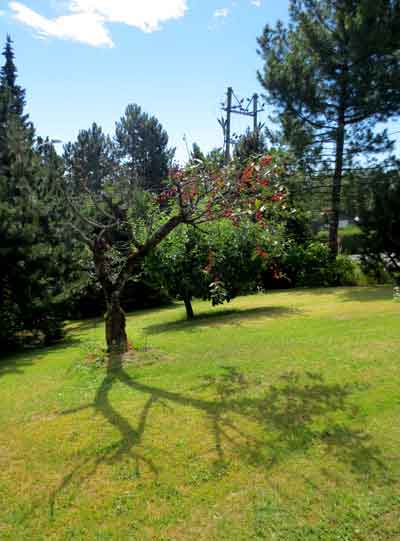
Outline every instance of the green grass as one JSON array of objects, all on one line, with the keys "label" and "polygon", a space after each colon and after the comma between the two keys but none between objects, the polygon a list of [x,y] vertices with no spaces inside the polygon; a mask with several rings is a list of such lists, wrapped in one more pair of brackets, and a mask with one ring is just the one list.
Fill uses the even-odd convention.
[{"label": "green grass", "polygon": [[135,313],[128,318],[129,336],[138,349],[123,365],[104,366],[100,363],[104,329],[100,320],[70,324],[67,341],[57,347],[25,352],[0,361],[0,540],[75,540],[320,541],[400,541],[400,365],[400,304],[393,301],[390,288],[347,288],[265,294],[240,298],[228,306],[211,310],[206,303],[195,302],[196,320],[186,323],[182,306]]}]

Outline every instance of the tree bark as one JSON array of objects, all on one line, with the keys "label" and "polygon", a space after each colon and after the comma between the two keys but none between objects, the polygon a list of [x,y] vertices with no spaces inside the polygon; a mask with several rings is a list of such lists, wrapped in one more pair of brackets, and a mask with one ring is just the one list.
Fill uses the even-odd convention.
[{"label": "tree bark", "polygon": [[194,315],[193,308],[192,306],[190,297],[186,297],[186,296],[183,298],[184,302],[186,311],[187,319],[190,320],[194,319]]},{"label": "tree bark", "polygon": [[345,121],[346,101],[347,83],[346,85],[347,71],[345,68],[342,78],[340,94],[340,100],[338,114],[338,120],[336,137],[335,168],[332,185],[331,213],[330,217],[329,238],[329,246],[332,257],[335,258],[338,253],[338,233],[340,213],[343,166],[343,160],[345,136]]},{"label": "tree bark", "polygon": [[338,253],[338,233],[340,213],[341,192],[343,161],[344,137],[344,125],[338,127],[338,134],[336,144],[336,159],[335,170],[333,178],[330,222],[329,235],[329,247],[332,256],[336,257]]},{"label": "tree bark", "polygon": [[109,353],[124,353],[128,351],[128,341],[126,331],[126,321],[125,314],[120,304],[120,300],[118,295],[113,295],[111,299],[107,303],[107,312],[105,318],[105,325],[107,349]]}]

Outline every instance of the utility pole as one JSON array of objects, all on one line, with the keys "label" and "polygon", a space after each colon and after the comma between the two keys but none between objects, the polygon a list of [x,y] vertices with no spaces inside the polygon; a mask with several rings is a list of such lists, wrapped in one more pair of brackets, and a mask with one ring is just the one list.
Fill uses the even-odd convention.
[{"label": "utility pole", "polygon": [[255,134],[258,130],[258,94],[255,93],[253,96],[253,130]]},{"label": "utility pole", "polygon": [[[235,95],[232,87],[228,87],[227,94],[226,103],[222,103],[222,110],[226,112],[226,118],[219,119],[219,122],[223,130],[224,135],[225,157],[225,162],[227,163],[231,160],[231,155],[230,151],[231,145],[237,142],[231,135],[231,116],[233,113],[246,116],[253,118],[253,129],[255,134],[259,130],[258,121],[258,113],[264,111],[264,105],[260,109],[258,105],[259,98],[258,94],[254,94],[252,98],[248,98],[246,107],[243,106],[244,99],[239,100]],[[251,110],[251,105],[253,106]]]},{"label": "utility pole", "polygon": [[230,156],[231,134],[231,120],[232,106],[233,88],[228,86],[227,95],[227,106],[226,110],[227,116],[226,120],[225,143],[225,161],[227,164],[230,160]]}]

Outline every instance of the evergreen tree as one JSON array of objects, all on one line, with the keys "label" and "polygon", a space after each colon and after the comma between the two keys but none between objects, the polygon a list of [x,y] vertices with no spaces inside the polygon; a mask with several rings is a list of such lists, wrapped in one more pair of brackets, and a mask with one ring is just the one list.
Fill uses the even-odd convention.
[{"label": "evergreen tree", "polygon": [[64,160],[67,178],[76,192],[88,190],[94,192],[98,192],[111,176],[117,165],[115,157],[115,151],[111,138],[103,133],[102,128],[94,122],[90,128],[79,132],[77,139],[74,143],[68,143],[64,148]]},{"label": "evergreen tree", "polygon": [[14,61],[15,55],[12,46],[13,43],[11,37],[7,35],[5,48],[2,54],[5,58],[5,62],[0,73],[0,86],[4,101],[7,106],[7,113],[14,113],[22,119],[24,119],[23,112],[25,105],[25,90],[16,84],[17,76],[17,70]]},{"label": "evergreen tree", "polygon": [[190,154],[190,157],[191,161],[204,161],[205,157],[199,145],[195,142],[192,146],[192,150]]},{"label": "evergreen tree", "polygon": [[42,332],[48,341],[60,336],[60,325],[56,315],[56,297],[60,298],[62,291],[60,247],[50,229],[50,209],[52,205],[48,171],[38,152],[33,146],[22,125],[14,118],[8,122],[7,135],[7,164],[1,163],[0,186],[0,256],[1,282],[0,287],[1,309],[0,314],[1,326],[0,341],[7,347],[18,342],[19,331]]},{"label": "evergreen tree", "polygon": [[267,150],[267,146],[265,134],[262,129],[262,126],[260,126],[256,131],[247,129],[244,135],[240,136],[239,140],[235,147],[234,152],[234,156],[243,163],[244,163],[253,157],[265,153]]},{"label": "evergreen tree", "polygon": [[6,62],[1,71],[0,92],[0,336],[1,348],[13,346],[23,330],[33,335],[41,332],[46,341],[60,337],[61,324],[58,309],[66,297],[66,276],[70,282],[74,275],[71,271],[71,250],[64,243],[65,232],[62,228],[62,220],[66,212],[56,194],[63,172],[62,164],[50,142],[39,139],[35,141],[33,128],[24,112],[24,91],[16,83],[16,71],[11,39],[8,37],[5,52]]},{"label": "evergreen tree", "polygon": [[277,109],[286,139],[301,151],[314,146],[313,159],[317,159],[321,170],[327,165],[332,172],[332,185],[329,241],[332,254],[337,255],[337,236],[343,171],[352,166],[357,156],[363,153],[373,154],[392,148],[386,132],[376,133],[376,123],[385,121],[400,113],[400,5],[398,0],[290,0],[290,23],[286,28],[280,21],[274,29],[267,25],[258,41],[265,68],[259,79],[268,93],[268,99]]},{"label": "evergreen tree", "polygon": [[126,167],[132,182],[136,182],[149,191],[161,191],[162,181],[166,179],[176,150],[168,148],[168,135],[156,118],[142,111],[140,106],[132,104],[127,106],[124,116],[116,124],[116,142],[119,158]]},{"label": "evergreen tree", "polygon": [[380,269],[384,268],[396,281],[400,286],[400,162],[394,162],[389,169],[377,169],[369,175],[369,181],[368,185],[364,182],[363,188],[364,196],[359,202],[359,224],[363,233],[364,240],[363,247],[363,261],[367,269],[379,275]]}]

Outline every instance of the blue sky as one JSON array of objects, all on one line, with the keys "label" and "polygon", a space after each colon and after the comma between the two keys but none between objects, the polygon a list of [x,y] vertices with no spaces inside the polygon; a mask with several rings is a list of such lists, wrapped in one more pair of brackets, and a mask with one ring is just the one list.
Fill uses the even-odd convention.
[{"label": "blue sky", "polygon": [[[128,103],[138,103],[146,111],[157,116],[169,134],[172,145],[177,147],[177,156],[181,161],[187,157],[184,135],[190,147],[195,140],[205,151],[222,144],[222,132],[216,120],[221,115],[220,104],[229,85],[242,97],[263,92],[256,78],[257,69],[262,69],[262,62],[256,51],[256,40],[266,23],[274,23],[278,18],[287,20],[288,0],[25,0],[17,1],[0,0],[0,38],[4,42],[6,33],[10,33],[14,41],[20,83],[27,89],[28,110],[39,134],[66,142],[75,138],[79,130],[90,126],[94,120],[108,133],[113,133],[115,121],[119,119]],[[247,120],[235,117],[233,131],[244,131]],[[267,112],[260,117],[266,121]]]},{"label": "blue sky", "polygon": [[[256,38],[260,35],[265,24],[287,16],[287,2],[266,0],[108,0],[50,0],[11,2],[2,0],[0,4],[0,38],[4,43],[6,32],[10,33],[14,41],[20,83],[27,89],[28,109],[39,134],[67,142],[75,138],[79,129],[87,128],[94,120],[108,132],[113,132],[115,121],[119,119],[128,103],[138,103],[146,111],[157,116],[167,131],[180,159],[186,158],[184,134],[190,146],[196,140],[205,150],[222,145],[222,132],[217,122],[220,103],[229,84],[243,97],[261,91],[255,74],[262,64],[257,52]],[[101,20],[107,36],[91,24],[88,16],[80,27],[80,21],[65,24],[65,16],[76,15],[73,11],[81,1],[95,21]],[[99,15],[90,11],[90,5],[110,8],[111,14]],[[238,131],[246,127],[238,116],[233,127]],[[130,24],[109,21],[126,20]],[[93,41],[92,45],[78,40]],[[111,13],[117,3],[117,13]]]}]

